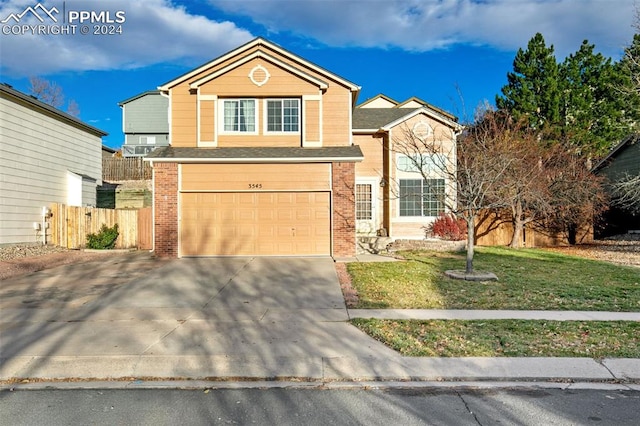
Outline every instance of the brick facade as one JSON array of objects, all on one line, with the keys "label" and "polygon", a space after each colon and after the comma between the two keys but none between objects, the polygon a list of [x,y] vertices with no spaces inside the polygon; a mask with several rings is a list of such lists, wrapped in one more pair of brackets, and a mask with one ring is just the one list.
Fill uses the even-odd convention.
[{"label": "brick facade", "polygon": [[178,257],[178,163],[165,163],[161,162],[154,164],[153,168],[154,176],[154,230],[155,234],[154,249],[156,256],[174,258]]},{"label": "brick facade", "polygon": [[355,163],[351,162],[333,162],[332,167],[333,209],[333,257],[351,257],[356,255],[356,244],[355,191]]}]

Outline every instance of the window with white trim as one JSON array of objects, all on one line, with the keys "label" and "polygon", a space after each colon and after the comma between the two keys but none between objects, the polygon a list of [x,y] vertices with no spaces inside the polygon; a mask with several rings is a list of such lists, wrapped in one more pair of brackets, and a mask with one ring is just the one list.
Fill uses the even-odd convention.
[{"label": "window with white trim", "polygon": [[156,143],[156,137],[154,136],[141,136],[140,139],[140,144],[144,144],[153,145]]},{"label": "window with white trim", "polygon": [[420,172],[421,170],[427,173],[438,173],[447,168],[447,159],[445,155],[441,154],[423,154],[421,155],[413,155],[409,156],[403,155],[398,156],[397,161],[397,169],[404,172]]},{"label": "window with white trim", "polygon": [[445,179],[399,179],[399,215],[402,217],[435,217],[444,212],[445,192]]},{"label": "window with white trim", "polygon": [[356,198],[356,220],[372,220],[372,184],[356,184],[355,196]]},{"label": "window with white trim", "polygon": [[266,115],[267,113],[266,128],[266,132],[299,132],[300,126],[300,99],[270,99],[266,101]]},{"label": "window with white trim", "polygon": [[255,99],[223,99],[224,123],[224,132],[252,133],[256,132],[257,124],[257,108]]}]

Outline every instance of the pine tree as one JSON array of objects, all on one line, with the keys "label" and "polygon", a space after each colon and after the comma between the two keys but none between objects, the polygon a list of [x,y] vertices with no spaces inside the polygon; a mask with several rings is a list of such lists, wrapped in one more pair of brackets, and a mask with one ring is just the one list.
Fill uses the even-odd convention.
[{"label": "pine tree", "polygon": [[496,104],[498,108],[508,111],[517,121],[525,117],[532,128],[541,130],[548,126],[552,126],[558,123],[560,119],[560,94],[558,65],[555,58],[553,46],[547,47],[541,34],[537,33],[529,42],[526,50],[519,49],[513,63],[513,71],[507,74],[508,82],[501,90],[503,96],[497,95]]},{"label": "pine tree", "polygon": [[561,108],[562,120],[560,124],[564,141],[578,153],[590,157],[599,157],[604,155],[623,137],[628,133],[629,129],[626,124],[624,106],[619,92],[614,89],[617,77],[616,68],[612,63],[610,58],[606,58],[600,53],[594,53],[594,45],[585,40],[576,53],[569,55],[559,67],[562,96],[562,104]]}]

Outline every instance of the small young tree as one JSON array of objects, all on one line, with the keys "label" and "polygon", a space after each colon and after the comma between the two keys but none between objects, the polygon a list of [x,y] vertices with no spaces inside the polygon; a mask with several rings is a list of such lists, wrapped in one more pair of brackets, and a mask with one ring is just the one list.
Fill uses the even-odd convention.
[{"label": "small young tree", "polygon": [[474,274],[473,260],[475,252],[475,225],[482,211],[505,208],[509,206],[499,195],[504,176],[517,158],[503,155],[509,149],[512,135],[507,130],[508,123],[500,118],[492,111],[484,109],[478,112],[475,123],[467,128],[457,139],[457,144],[445,135],[435,135],[425,138],[408,128],[403,129],[402,136],[393,140],[393,151],[402,154],[412,163],[413,169],[420,173],[425,182],[429,182],[433,177],[434,170],[446,180],[449,192],[445,199],[447,210],[464,219],[467,227],[466,259],[465,274]]}]

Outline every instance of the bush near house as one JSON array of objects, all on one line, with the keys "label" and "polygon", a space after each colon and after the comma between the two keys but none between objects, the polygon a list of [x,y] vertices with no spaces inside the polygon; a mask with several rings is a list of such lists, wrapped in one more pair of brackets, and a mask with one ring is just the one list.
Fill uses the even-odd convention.
[{"label": "bush near house", "polygon": [[440,214],[436,220],[431,224],[429,226],[427,230],[428,234],[450,241],[460,241],[466,239],[467,231],[466,223],[463,219],[459,218],[452,214]]},{"label": "bush near house", "polygon": [[117,222],[113,227],[109,227],[105,224],[103,224],[99,232],[94,234],[93,233],[87,234],[87,248],[92,249],[112,249],[115,247],[116,241],[119,235]]}]

